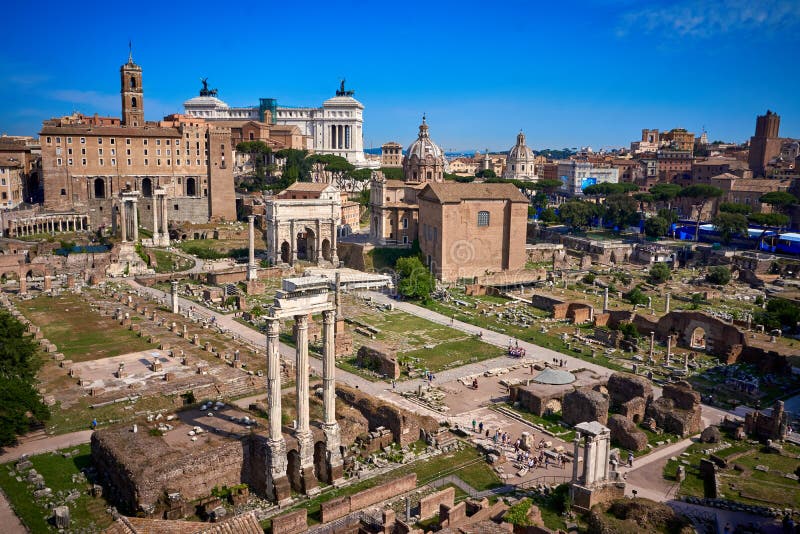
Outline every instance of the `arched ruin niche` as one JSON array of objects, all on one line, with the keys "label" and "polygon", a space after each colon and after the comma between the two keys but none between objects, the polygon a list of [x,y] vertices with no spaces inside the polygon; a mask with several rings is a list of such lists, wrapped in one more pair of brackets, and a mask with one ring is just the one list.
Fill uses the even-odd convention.
[{"label": "arched ruin niche", "polygon": [[303,491],[303,486],[301,472],[301,465],[299,451],[293,449],[288,452],[287,459],[287,476],[289,480],[291,488],[295,491],[302,493]]},{"label": "arched ruin niche", "polygon": [[328,484],[332,483],[327,455],[327,451],[325,443],[321,441],[315,442],[314,451],[314,461],[315,471],[317,479]]},{"label": "arched ruin niche", "polygon": [[693,329],[691,333],[689,342],[690,348],[704,350],[706,349],[706,332],[702,327],[698,326]]}]

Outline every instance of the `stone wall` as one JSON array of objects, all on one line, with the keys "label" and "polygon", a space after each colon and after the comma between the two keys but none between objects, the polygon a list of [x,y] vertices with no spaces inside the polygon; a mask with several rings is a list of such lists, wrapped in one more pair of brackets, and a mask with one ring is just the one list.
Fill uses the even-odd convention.
[{"label": "stone wall", "polygon": [[544,415],[550,407],[557,408],[551,411],[561,411],[562,407],[561,402],[563,395],[563,391],[549,394],[536,391],[535,386],[524,386],[516,385],[510,387],[510,399],[512,403],[519,402],[520,406],[527,411],[540,416]]},{"label": "stone wall", "polygon": [[599,392],[588,389],[577,389],[563,396],[562,407],[562,420],[570,425],[574,425],[584,422],[598,421],[605,425],[608,417],[609,402],[607,398]]},{"label": "stone wall", "polygon": [[645,433],[638,429],[635,423],[631,420],[622,415],[614,414],[608,420],[607,425],[611,432],[611,439],[619,446],[625,449],[636,451],[644,450],[647,446],[648,441]]},{"label": "stone wall", "polygon": [[641,397],[649,401],[653,398],[652,384],[645,378],[627,373],[615,373],[610,376],[606,387],[609,395],[611,409],[616,411],[620,407],[627,402],[636,397]]},{"label": "stone wall", "polygon": [[325,523],[343,517],[351,512],[359,510],[415,489],[417,480],[416,473],[411,473],[402,477],[352,495],[330,500],[321,504],[321,521]]},{"label": "stone wall", "polygon": [[662,397],[650,403],[647,408],[646,415],[653,418],[658,426],[668,432],[676,434],[682,437],[686,437],[701,432],[701,418],[700,397],[698,393],[694,391],[689,383],[684,381],[673,384],[668,384],[663,388]]},{"label": "stone wall", "polygon": [[400,366],[398,362],[395,350],[381,343],[375,342],[369,342],[358,349],[357,356],[357,361],[359,365],[373,370],[392,379],[398,379],[400,376]]},{"label": "stone wall", "polygon": [[403,446],[417,441],[420,437],[420,431],[423,429],[430,432],[439,428],[438,422],[431,417],[412,413],[401,409],[384,401],[368,395],[359,390],[342,385],[337,385],[336,393],[344,402],[358,410],[367,419],[370,430],[382,426],[391,430],[395,441]]},{"label": "stone wall", "polygon": [[454,506],[455,494],[455,488],[450,487],[445,489],[424,497],[420,501],[420,510],[419,514],[420,520],[425,520],[438,514],[440,509],[440,505],[445,505],[451,508]]},{"label": "stone wall", "polygon": [[303,508],[296,511],[272,518],[272,534],[296,534],[301,532],[305,532],[308,528],[307,521],[307,510]]}]

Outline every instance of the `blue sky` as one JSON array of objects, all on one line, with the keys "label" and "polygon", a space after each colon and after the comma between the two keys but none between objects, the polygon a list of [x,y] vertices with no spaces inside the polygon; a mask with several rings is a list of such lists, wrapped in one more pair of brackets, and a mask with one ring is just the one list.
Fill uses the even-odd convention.
[{"label": "blue sky", "polygon": [[15,2],[5,7],[5,45],[0,53],[0,133],[36,135],[42,120],[74,111],[119,116],[119,66],[127,60],[129,37],[133,42],[134,60],[144,68],[145,110],[148,121],[182,110],[182,102],[198,92],[201,76],[231,105],[256,104],[259,97],[276,97],[281,105],[318,105],[333,94],[343,76],[365,107],[365,147],[395,139],[406,145],[415,137],[422,112],[427,113],[433,139],[446,149],[508,149],[523,128],[532,147],[620,146],[638,138],[642,128],[684,127],[698,133],[704,125],[712,139],[743,141],[753,134],[755,116],[769,108],[782,115],[781,135],[800,137],[800,75],[796,57],[800,46],[800,1],[744,0],[641,2],[628,0],[493,2],[355,2],[350,0],[283,2],[61,2],[46,1],[35,4]]}]

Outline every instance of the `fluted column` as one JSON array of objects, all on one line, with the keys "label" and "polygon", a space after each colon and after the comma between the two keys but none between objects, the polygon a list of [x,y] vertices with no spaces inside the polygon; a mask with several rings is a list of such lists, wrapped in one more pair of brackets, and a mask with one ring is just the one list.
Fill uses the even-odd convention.
[{"label": "fluted column", "polygon": [[179,314],[179,306],[178,285],[178,281],[174,280],[171,283],[171,306],[173,314]]},{"label": "fluted column", "polygon": [[587,486],[591,485],[594,481],[595,478],[596,448],[595,436],[587,436],[584,446],[585,446],[584,463],[584,484]]},{"label": "fluted column", "polygon": [[288,502],[291,497],[291,491],[287,475],[287,469],[288,463],[286,445],[282,432],[281,418],[282,414],[281,405],[281,392],[279,338],[280,327],[279,320],[274,318],[267,318],[267,392],[269,428],[267,446],[268,455],[266,483],[266,491],[269,498],[280,503]]},{"label": "fluted column", "polygon": [[121,232],[121,236],[122,242],[127,242],[127,218],[125,213],[126,209],[126,203],[123,199],[119,206],[119,211]]},{"label": "fluted column", "polygon": [[574,446],[573,463],[573,467],[572,482],[577,484],[579,475],[579,462],[580,434],[577,432],[573,441]]},{"label": "fluted column", "polygon": [[153,246],[159,246],[160,242],[160,233],[158,211],[158,196],[154,194],[152,197],[151,203],[153,214]]},{"label": "fluted column", "polygon": [[139,238],[138,233],[138,204],[137,199],[134,198],[131,203],[132,212],[133,230],[133,242],[137,243]]},{"label": "fluted column", "polygon": [[323,387],[324,413],[324,425],[336,425],[335,412],[335,336],[334,332],[335,320],[335,311],[332,310],[323,312]]},{"label": "fluted column", "polygon": [[255,260],[254,247],[255,236],[254,221],[255,217],[252,215],[248,215],[249,233],[249,249],[247,277],[247,281],[253,281],[257,279],[257,273]]},{"label": "fluted column", "polygon": [[307,315],[295,315],[296,333],[296,385],[297,407],[297,434],[309,433],[309,401],[308,397],[309,393],[308,388],[309,379],[308,374],[308,319]]}]

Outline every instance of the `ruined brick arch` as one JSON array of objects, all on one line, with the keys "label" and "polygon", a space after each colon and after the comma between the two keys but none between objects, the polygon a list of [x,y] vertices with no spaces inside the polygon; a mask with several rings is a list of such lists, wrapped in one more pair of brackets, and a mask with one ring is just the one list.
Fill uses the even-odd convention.
[{"label": "ruined brick arch", "polygon": [[672,312],[659,319],[656,327],[657,337],[663,339],[677,332],[677,342],[680,347],[698,349],[697,344],[692,342],[692,338],[702,331],[705,339],[705,351],[720,356],[727,356],[731,351],[746,345],[745,335],[733,325],[701,312]]},{"label": "ruined brick arch", "polygon": [[317,479],[327,483],[332,483],[332,479],[329,464],[327,448],[324,441],[317,441],[314,446],[314,469]]},{"label": "ruined brick arch", "polygon": [[29,280],[35,276],[45,277],[48,273],[44,267],[36,266],[26,266],[22,268],[22,272],[24,272],[24,277]]},{"label": "ruined brick arch", "polygon": [[19,281],[20,275],[18,270],[3,270],[0,274],[0,279],[9,280],[15,280]]}]

